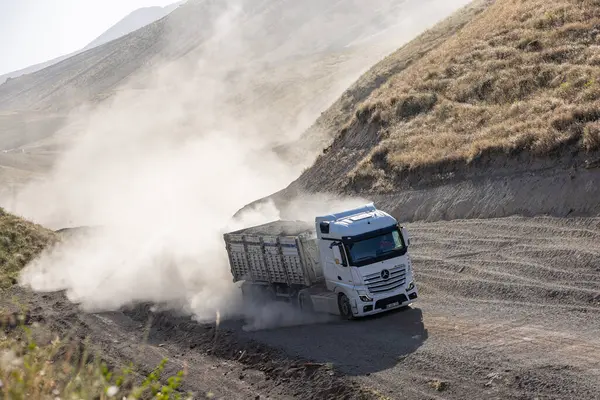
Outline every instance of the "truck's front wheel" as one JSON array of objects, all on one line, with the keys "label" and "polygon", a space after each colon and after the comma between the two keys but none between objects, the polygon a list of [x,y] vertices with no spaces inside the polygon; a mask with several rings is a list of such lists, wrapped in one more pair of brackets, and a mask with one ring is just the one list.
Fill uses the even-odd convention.
[{"label": "truck's front wheel", "polygon": [[343,293],[341,293],[338,297],[338,305],[340,313],[341,316],[349,320],[354,318],[350,302],[347,296]]}]

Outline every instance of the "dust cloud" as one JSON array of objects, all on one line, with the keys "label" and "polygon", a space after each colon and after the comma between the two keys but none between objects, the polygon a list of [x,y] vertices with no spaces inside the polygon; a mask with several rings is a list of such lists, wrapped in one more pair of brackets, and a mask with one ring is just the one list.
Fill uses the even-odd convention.
[{"label": "dust cloud", "polygon": [[[215,21],[213,40],[206,47],[201,57],[194,60],[166,65],[137,81],[145,81],[143,89],[125,88],[109,102],[72,115],[72,120],[86,125],[46,181],[29,185],[17,195],[18,213],[52,228],[71,226],[97,226],[101,228],[82,236],[71,238],[47,252],[23,271],[20,281],[38,291],[66,290],[68,298],[88,311],[111,310],[135,302],[187,302],[201,318],[213,316],[216,309],[227,315],[229,305],[236,307],[236,288],[231,281],[222,236],[231,215],[243,204],[281,188],[298,173],[297,166],[290,166],[268,150],[270,139],[253,130],[252,121],[237,121],[227,101],[227,76],[235,54],[243,48],[243,38],[231,41],[239,8],[233,6]],[[227,33],[227,44],[218,39]]]},{"label": "dust cloud", "polygon": [[254,331],[278,328],[329,322],[335,319],[334,315],[311,313],[303,313],[290,303],[284,302],[272,302],[265,304],[244,304],[242,307],[242,315],[245,319],[245,325],[241,328],[245,331]]},{"label": "dust cloud", "polygon": [[[240,8],[233,4],[214,22],[212,39],[191,59],[165,64],[142,77],[136,77],[108,101],[92,107],[83,107],[71,113],[69,124],[83,127],[45,180],[31,183],[17,194],[14,212],[54,229],[72,226],[99,226],[90,232],[66,239],[26,267],[20,278],[21,283],[37,291],[65,290],[69,299],[88,311],[114,310],[138,302],[182,304],[198,320],[214,319],[217,312],[223,317],[245,314],[249,318],[248,330],[305,322],[305,316],[294,315],[281,304],[262,308],[243,306],[237,285],[232,282],[222,236],[225,231],[280,218],[280,211],[270,203],[243,214],[242,218],[231,220],[232,215],[246,204],[281,189],[298,176],[310,158],[299,164],[291,164],[270,150],[276,144],[294,138],[290,132],[264,132],[264,119],[279,119],[288,103],[274,104],[254,118],[252,113],[239,111],[236,95],[253,91],[256,77],[248,73],[237,74],[234,85],[230,77],[240,69],[240,59],[249,64],[241,71],[256,71],[260,66],[250,63],[253,43],[246,42],[243,30],[238,27]],[[315,208],[300,204],[287,206],[286,214],[312,222],[316,213],[327,213],[366,203],[363,199],[327,201],[315,197]],[[296,131],[304,130],[306,121],[297,121]],[[347,81],[350,77],[341,73],[335,80]],[[320,93],[321,98],[340,93]]]}]

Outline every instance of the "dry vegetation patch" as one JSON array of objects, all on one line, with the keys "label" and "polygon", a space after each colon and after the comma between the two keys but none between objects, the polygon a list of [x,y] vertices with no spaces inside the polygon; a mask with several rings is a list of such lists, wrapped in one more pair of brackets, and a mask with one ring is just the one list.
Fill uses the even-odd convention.
[{"label": "dry vegetation patch", "polygon": [[57,240],[57,235],[53,232],[42,227],[19,218],[6,212],[0,207],[0,290],[5,289],[15,284],[19,271],[30,261],[34,258],[47,246]]},{"label": "dry vegetation patch", "polygon": [[176,400],[191,399],[192,395],[187,395],[179,391],[185,371],[180,371],[175,375],[165,379],[162,374],[168,360],[164,359],[153,371],[146,375],[140,375],[134,368],[133,364],[122,368],[115,368],[106,364],[88,344],[69,338],[61,339],[57,337],[51,340],[38,343],[33,332],[41,327],[30,327],[20,323],[18,328],[7,333],[0,338],[0,394],[6,399],[22,400],[91,399],[103,400],[108,399],[169,399]]},{"label": "dry vegetation patch", "polygon": [[[286,154],[303,153],[308,149],[317,150],[329,146],[338,133],[344,134],[351,127],[352,119],[358,118],[357,114],[374,107],[367,99],[378,89],[385,90],[389,88],[388,83],[391,77],[400,74],[412,65],[417,64],[421,59],[441,45],[449,38],[458,31],[470,20],[484,9],[492,0],[474,0],[471,4],[455,13],[426,31],[388,56],[365,72],[355,83],[346,90],[338,100],[329,107],[304,134],[299,141],[291,144],[284,150]],[[368,121],[379,122],[379,116],[375,112],[375,117],[367,116]]]},{"label": "dry vegetation patch", "polygon": [[355,125],[377,123],[383,132],[377,145],[349,172],[347,181],[355,187],[357,181],[368,182],[367,189],[386,188],[400,172],[447,162],[469,162],[487,153],[506,153],[526,151],[536,155],[546,155],[566,144],[576,143],[582,151],[597,151],[600,146],[600,0],[498,0],[450,39],[402,72],[393,76],[357,108],[352,121],[347,124],[346,131]]}]

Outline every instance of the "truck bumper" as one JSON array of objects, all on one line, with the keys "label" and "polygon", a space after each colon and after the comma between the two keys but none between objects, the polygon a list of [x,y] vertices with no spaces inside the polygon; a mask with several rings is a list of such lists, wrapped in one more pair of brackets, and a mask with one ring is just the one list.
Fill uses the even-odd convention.
[{"label": "truck bumper", "polygon": [[376,297],[370,302],[364,302],[359,299],[355,299],[354,316],[357,317],[361,317],[378,314],[407,306],[417,301],[418,297],[418,291],[416,287],[409,292],[398,292]]}]

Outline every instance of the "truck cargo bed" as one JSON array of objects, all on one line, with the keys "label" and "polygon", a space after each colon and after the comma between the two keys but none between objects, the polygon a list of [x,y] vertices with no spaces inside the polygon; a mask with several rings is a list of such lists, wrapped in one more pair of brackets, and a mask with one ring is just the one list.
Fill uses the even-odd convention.
[{"label": "truck cargo bed", "polygon": [[319,265],[315,231],[311,224],[299,221],[276,221],[224,234],[225,241],[234,282],[242,280],[248,281],[294,285],[309,286],[322,280],[322,272]]},{"label": "truck cargo bed", "polygon": [[236,231],[228,233],[228,235],[245,235],[268,236],[297,236],[304,233],[311,232],[314,230],[313,225],[302,221],[291,221],[279,220],[260,225],[246,228]]}]

